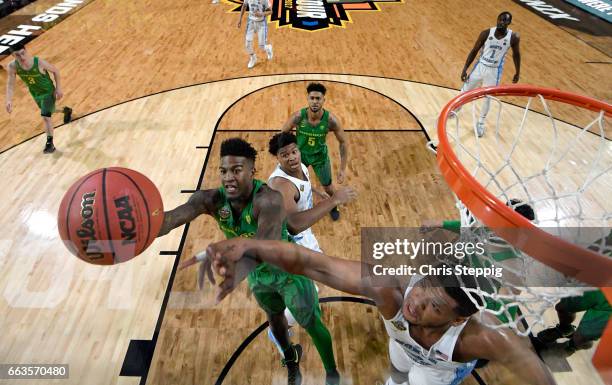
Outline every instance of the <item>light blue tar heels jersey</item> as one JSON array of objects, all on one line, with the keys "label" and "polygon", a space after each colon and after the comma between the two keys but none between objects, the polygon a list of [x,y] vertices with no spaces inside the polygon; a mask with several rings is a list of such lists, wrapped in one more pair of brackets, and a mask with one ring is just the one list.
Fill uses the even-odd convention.
[{"label": "light blue tar heels jersey", "polygon": [[503,67],[504,59],[507,52],[511,45],[512,30],[508,29],[506,35],[500,39],[495,38],[495,32],[496,28],[492,27],[482,49],[482,53],[479,60],[480,63],[488,67],[500,68]]},{"label": "light blue tar heels jersey", "polygon": [[[313,200],[312,187],[309,174],[308,169],[303,163],[301,166],[306,180],[302,180],[291,176],[284,172],[278,164],[268,180],[268,185],[273,178],[280,177],[290,181],[299,190],[299,199],[297,202],[298,211],[303,211],[311,209],[313,206]],[[321,252],[318,242],[310,227],[302,232],[294,236],[293,239],[297,244],[318,252]]]}]

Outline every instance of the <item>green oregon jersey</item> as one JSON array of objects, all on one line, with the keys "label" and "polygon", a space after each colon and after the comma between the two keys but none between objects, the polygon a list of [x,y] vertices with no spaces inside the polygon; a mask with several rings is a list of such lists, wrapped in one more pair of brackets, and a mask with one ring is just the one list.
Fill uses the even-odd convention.
[{"label": "green oregon jersey", "polygon": [[301,152],[308,155],[322,153],[327,153],[326,137],[329,130],[329,112],[325,110],[321,119],[318,125],[313,126],[308,122],[307,108],[303,108],[301,111],[301,119],[296,128],[297,145]]},{"label": "green oregon jersey", "polygon": [[[254,237],[258,230],[257,222],[253,215],[253,202],[256,194],[265,183],[257,179],[253,180],[254,186],[251,197],[249,201],[242,211],[239,221],[233,218],[233,212],[225,191],[224,187],[219,188],[223,203],[222,207],[214,213],[214,217],[227,239],[241,236],[242,237],[250,238]],[[282,228],[282,240],[289,241],[289,235],[285,221]]]},{"label": "green oregon jersey", "polygon": [[16,73],[21,78],[28,88],[31,95],[36,98],[45,95],[53,94],[55,87],[47,71],[43,75],[39,70],[39,61],[38,57],[34,57],[32,69],[26,70],[22,68],[17,60],[15,60],[16,66]]},{"label": "green oregon jersey", "polygon": [[[254,186],[250,200],[244,208],[238,220],[233,219],[233,212],[225,191],[224,187],[220,187],[219,191],[222,197],[223,204],[219,210],[213,215],[223,233],[224,233],[227,239],[238,237],[252,238],[256,235],[258,227],[257,222],[253,215],[253,202],[256,194],[264,183],[259,180],[253,180]],[[280,268],[263,263],[257,267],[257,271],[262,269],[271,270],[282,272]],[[283,222],[282,231],[282,240],[289,241],[289,234],[287,229],[286,222]]]}]

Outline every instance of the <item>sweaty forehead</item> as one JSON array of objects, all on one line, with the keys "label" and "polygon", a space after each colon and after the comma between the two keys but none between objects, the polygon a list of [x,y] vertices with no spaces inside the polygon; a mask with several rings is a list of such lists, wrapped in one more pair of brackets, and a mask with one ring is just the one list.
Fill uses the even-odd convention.
[{"label": "sweaty forehead", "polygon": [[456,307],[457,305],[456,301],[446,293],[446,290],[442,287],[434,284],[428,279],[424,279],[419,282],[423,290],[425,296],[434,304],[438,306],[448,306],[452,308]]},{"label": "sweaty forehead", "polygon": [[291,143],[285,146],[280,148],[279,150],[279,154],[284,153],[290,152],[297,148],[296,144],[295,143]]},{"label": "sweaty forehead", "polygon": [[247,157],[229,155],[221,157],[220,167],[223,168],[229,168],[239,166],[245,166],[250,165],[253,163]]},{"label": "sweaty forehead", "polygon": [[316,98],[322,98],[323,96],[323,94],[319,91],[312,91],[309,93],[309,97]]}]

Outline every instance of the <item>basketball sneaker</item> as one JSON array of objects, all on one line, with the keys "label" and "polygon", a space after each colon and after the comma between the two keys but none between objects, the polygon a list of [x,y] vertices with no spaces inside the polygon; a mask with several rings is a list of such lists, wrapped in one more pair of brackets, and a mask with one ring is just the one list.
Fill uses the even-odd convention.
[{"label": "basketball sneaker", "polygon": [[63,113],[64,115],[63,120],[64,124],[65,124],[69,123],[72,119],[72,109],[68,107],[64,107],[63,109]]},{"label": "basketball sneaker", "polygon": [[272,60],[273,56],[273,51],[272,46],[273,45],[269,44],[265,46],[265,50],[267,54],[267,58],[268,60]]},{"label": "basketball sneaker", "polygon": [[292,344],[290,349],[294,350],[293,351],[293,359],[289,360],[285,359],[285,358],[281,361],[283,366],[287,367],[288,375],[288,385],[301,385],[302,381],[302,378],[299,366],[302,354],[302,349],[301,345],[297,344]]},{"label": "basketball sneaker", "polygon": [[340,216],[340,214],[337,206],[330,211],[330,215],[332,220],[335,221],[339,220]]},{"label": "basketball sneaker", "polygon": [[47,142],[43,151],[43,153],[53,153],[55,150],[54,144],[51,142]]},{"label": "basketball sneaker", "polygon": [[574,333],[576,328],[572,324],[567,327],[558,324],[554,327],[546,329],[537,334],[537,338],[541,343],[546,344],[551,344],[555,343],[558,339],[563,338],[570,338]]},{"label": "basketball sneaker", "polygon": [[250,69],[254,67],[257,61],[257,59],[256,55],[251,55],[248,64],[248,68]]},{"label": "basketball sneaker", "polygon": [[478,137],[483,137],[485,130],[485,124],[483,121],[479,121],[477,124],[477,131]]},{"label": "basketball sneaker", "polygon": [[[282,357],[284,358],[283,350],[280,344],[274,335],[271,329],[268,326],[268,330],[267,332],[269,340],[274,343]],[[291,326],[289,326],[288,334],[289,338],[293,336],[293,331],[291,330]]]}]

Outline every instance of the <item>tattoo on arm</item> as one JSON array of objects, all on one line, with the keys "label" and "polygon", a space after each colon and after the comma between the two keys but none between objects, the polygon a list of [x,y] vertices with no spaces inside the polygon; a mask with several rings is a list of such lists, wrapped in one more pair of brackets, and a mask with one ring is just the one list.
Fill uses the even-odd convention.
[{"label": "tattoo on arm", "polygon": [[186,203],[164,213],[164,221],[157,237],[165,235],[175,228],[183,225],[191,221],[202,214],[211,214],[216,200],[218,196],[218,190],[199,190],[192,194]]},{"label": "tattoo on arm", "polygon": [[285,214],[281,194],[274,190],[269,189],[264,193],[259,193],[254,204],[256,210],[258,227],[255,239],[281,240],[282,236],[282,225],[285,218]]}]

